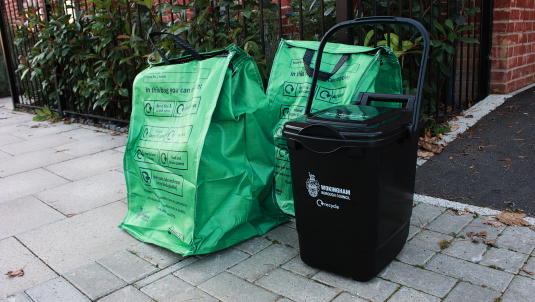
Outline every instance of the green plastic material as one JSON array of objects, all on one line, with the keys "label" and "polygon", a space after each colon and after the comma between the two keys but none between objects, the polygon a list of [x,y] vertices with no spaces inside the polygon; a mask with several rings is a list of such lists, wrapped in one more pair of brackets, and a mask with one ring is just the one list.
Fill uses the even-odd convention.
[{"label": "green plastic material", "polygon": [[[285,139],[282,135],[282,130],[285,123],[304,114],[310,88],[311,78],[307,73],[303,61],[307,49],[315,51],[310,66],[313,70],[319,42],[303,41],[288,41],[283,39],[280,44],[274,60],[267,92],[272,112],[272,123],[275,148],[274,192],[274,197],[278,205],[283,212],[291,216],[295,216],[294,209],[291,176],[288,149]],[[349,57],[333,75],[326,81],[318,81],[311,111],[313,113],[333,106],[349,104],[355,102],[360,92],[402,94],[401,68],[397,58],[390,48],[384,47],[373,48],[332,43],[327,43],[322,57],[321,72],[332,73],[336,68],[344,54],[349,54]],[[401,103],[371,102],[370,106],[378,106],[400,108]]]},{"label": "green plastic material", "polygon": [[275,226],[287,220],[275,204],[271,193],[274,161],[272,154],[274,150],[270,124],[265,122],[271,120],[269,106],[255,61],[235,45],[231,45],[222,53],[215,53],[212,58],[184,62],[184,58],[172,60],[170,65],[156,64],[143,71],[136,77],[133,87],[133,107],[129,136],[124,158],[124,169],[128,193],[128,213],[120,227],[140,240],[158,245],[184,255],[204,254],[223,249],[254,236],[262,235]]}]

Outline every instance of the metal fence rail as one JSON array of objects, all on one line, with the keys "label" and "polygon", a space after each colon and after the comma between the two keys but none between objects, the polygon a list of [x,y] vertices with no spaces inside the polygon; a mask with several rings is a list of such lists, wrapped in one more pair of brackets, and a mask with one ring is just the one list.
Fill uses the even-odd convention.
[{"label": "metal fence rail", "polygon": [[[230,6],[245,3],[239,0],[221,10],[228,28],[237,22],[244,25],[243,37],[256,29],[261,53],[270,61],[273,57],[280,39],[320,39],[333,24],[359,17],[379,15],[392,15],[417,19],[425,25],[430,32],[437,29],[434,21],[440,23],[459,11],[462,5],[460,0],[329,0],[278,0],[258,2],[258,28],[252,28],[242,13],[233,11]],[[20,56],[27,57],[30,50],[37,41],[30,40],[20,45],[14,45],[15,36],[13,25],[16,20],[20,20],[24,9],[31,6],[37,10],[44,22],[48,22],[51,6],[63,3],[65,14],[75,15],[80,9],[89,10],[94,8],[87,0],[55,1],[45,5],[43,0],[0,0],[0,24],[2,43],[13,101],[16,107],[40,108],[46,106],[59,112],[61,116],[70,115],[119,122],[128,122],[129,116],[117,102],[111,102],[105,110],[100,107],[93,108],[95,99],[88,99],[76,93],[68,86],[63,94],[58,87],[59,83],[55,81],[53,89],[48,90],[42,88],[43,76],[21,78],[22,74],[16,71]],[[464,3],[465,7],[480,7],[481,11],[474,16],[468,16],[462,22],[466,25],[473,25],[476,29],[463,32],[463,37],[477,38],[481,44],[471,44],[458,41],[450,44],[457,52],[448,67],[451,76],[445,76],[438,62],[430,60],[427,74],[429,87],[424,98],[427,105],[426,114],[438,118],[459,109],[469,107],[489,94],[491,37],[493,0],[471,0]],[[382,40],[387,40],[389,47],[393,43],[392,36],[396,33],[400,45],[405,41],[416,42],[413,29],[400,26],[374,26],[354,30],[350,29],[339,32],[335,37],[338,43],[363,45],[368,32],[375,30],[369,44],[375,46]],[[127,0],[125,7],[130,25],[136,24],[142,37],[146,36],[149,29],[142,20],[148,11],[147,7],[140,6]],[[407,94],[414,88],[417,69],[417,54],[412,53],[399,60],[403,63],[403,78]],[[191,9],[182,13],[158,12],[160,27],[190,20],[198,11]],[[124,65],[117,69],[129,75],[125,83],[131,97],[133,76],[140,71],[136,65]],[[154,0],[158,4],[188,4],[187,0]],[[57,73],[63,73],[63,67],[57,65]],[[277,4],[276,10],[265,8]],[[218,0],[213,0],[211,5],[216,6]]]}]

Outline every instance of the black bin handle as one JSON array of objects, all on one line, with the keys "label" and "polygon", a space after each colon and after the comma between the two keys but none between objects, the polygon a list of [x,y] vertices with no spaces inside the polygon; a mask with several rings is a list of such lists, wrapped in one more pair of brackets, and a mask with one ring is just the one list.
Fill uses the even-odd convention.
[{"label": "black bin handle", "polygon": [[423,85],[430,44],[429,34],[423,25],[418,21],[408,18],[389,16],[384,16],[382,17],[366,17],[339,23],[330,29],[324,36],[321,41],[318,49],[312,81],[309,95],[305,111],[306,116],[310,114],[312,104],[319,73],[320,73],[320,66],[324,48],[328,40],[337,32],[342,29],[365,25],[384,24],[410,24],[417,28],[422,35],[424,46],[417,85],[417,91],[415,97],[414,111],[412,123],[408,127],[411,138],[416,138],[422,101]]}]

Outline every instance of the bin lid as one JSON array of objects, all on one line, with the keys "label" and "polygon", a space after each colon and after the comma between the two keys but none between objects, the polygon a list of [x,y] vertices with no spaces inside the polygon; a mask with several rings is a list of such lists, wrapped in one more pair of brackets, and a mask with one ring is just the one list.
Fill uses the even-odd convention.
[{"label": "bin lid", "polygon": [[379,107],[355,105],[346,105],[344,106],[338,106],[329,108],[312,114],[307,117],[307,122],[312,123],[317,123],[341,125],[349,127],[368,127],[382,122],[401,113],[402,109],[401,108]]},{"label": "bin lid", "polygon": [[286,123],[284,127],[284,135],[288,138],[298,139],[303,136],[310,138],[316,137],[321,139],[326,138],[340,140],[360,142],[367,146],[367,142],[371,142],[375,145],[384,138],[388,138],[393,139],[398,136],[405,135],[407,127],[412,121],[413,111],[402,108],[381,107],[358,105],[343,105],[332,107],[306,115],[301,116]]}]

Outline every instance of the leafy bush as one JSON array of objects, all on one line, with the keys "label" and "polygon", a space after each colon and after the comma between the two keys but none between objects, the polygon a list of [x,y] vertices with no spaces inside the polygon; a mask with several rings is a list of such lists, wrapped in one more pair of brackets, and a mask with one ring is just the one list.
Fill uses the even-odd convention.
[{"label": "leafy bush", "polygon": [[[269,76],[271,63],[280,40],[278,24],[278,6],[268,0],[263,0],[265,49],[261,50],[260,1],[214,0],[193,0],[186,5],[163,3],[153,4],[154,0],[89,0],[86,6],[75,8],[70,5],[71,1],[57,0],[46,0],[50,7],[49,22],[45,22],[42,14],[34,7],[28,7],[19,21],[15,21],[16,43],[20,48],[30,44],[27,57],[21,56],[18,71],[25,77],[38,81],[41,89],[39,95],[32,95],[30,89],[25,92],[27,99],[34,100],[43,96],[57,105],[57,96],[64,99],[69,110],[85,113],[101,114],[105,112],[111,117],[127,119],[131,109],[131,84],[136,74],[148,67],[148,60],[160,60],[147,40],[148,33],[156,31],[171,32],[184,38],[200,52],[216,51],[234,43],[243,48],[257,60],[262,77],[266,80]],[[457,7],[457,14],[452,11],[447,20],[435,6],[432,12],[422,10],[419,1],[412,1],[411,14],[417,20],[423,14],[422,22],[430,31],[432,46],[429,63],[433,63],[424,86],[424,101],[432,107],[436,102],[436,95],[442,86],[436,79],[444,80],[449,74],[449,69],[459,41],[467,43],[478,43],[475,39],[460,37],[460,33],[475,29],[466,23],[466,16],[474,16],[480,8]],[[416,83],[417,72],[412,72],[412,79],[409,79],[411,65],[416,71],[421,54],[421,41],[415,35],[409,36],[408,26],[403,26],[401,33],[398,26],[393,26],[389,35],[386,27],[380,26],[363,28],[359,36],[364,39],[355,44],[390,45],[402,62],[405,93],[414,94],[414,88],[409,87],[409,82]],[[321,12],[317,0],[303,0],[304,37],[308,40],[319,40],[321,36]],[[183,55],[182,50],[169,38],[157,42],[157,47],[166,50],[165,55],[171,57]],[[326,1],[324,17],[326,31],[335,24],[335,1]],[[299,38],[299,15],[295,14],[289,18],[289,29],[284,29],[288,39]],[[385,2],[377,1],[377,15],[395,14],[395,0],[388,8]],[[363,8],[361,12],[356,11],[356,16],[369,16],[373,11],[373,0],[360,0]],[[431,0],[423,0],[424,8],[428,6]],[[410,11],[406,9],[403,13],[407,17]],[[297,1],[291,3],[298,10]]]},{"label": "leafy bush", "polygon": [[[104,111],[111,105],[120,110],[113,110],[116,118],[126,118],[131,108],[131,84],[136,74],[148,66],[148,59],[158,60],[158,54],[152,54],[152,49],[146,37],[150,32],[157,31],[171,32],[180,35],[201,52],[208,52],[224,48],[233,42],[242,47],[258,61],[264,78],[268,77],[268,65],[258,46],[259,34],[258,2],[247,1],[242,4],[232,1],[223,1],[213,8],[208,0],[195,0],[186,5],[170,5],[166,3],[152,5],[152,1],[126,1],[90,0],[87,7],[81,7],[77,10],[62,0],[56,2],[46,2],[50,5],[49,22],[45,22],[43,17],[34,6],[27,8],[20,20],[16,21],[16,45],[20,47],[28,43],[33,44],[26,57],[20,56],[20,64],[18,69],[22,74],[22,78],[28,77],[32,80],[39,76],[41,83],[42,94],[57,104],[56,93],[61,97],[66,98],[66,103],[73,111],[98,113]],[[157,47],[167,49],[166,56],[182,55],[182,51],[170,38],[157,43]],[[176,13],[173,20],[164,21],[160,16],[170,11]],[[197,11],[197,15],[186,21],[187,9]],[[270,3],[263,3],[266,10],[276,10],[277,6]],[[28,98],[35,100],[38,96],[26,91]],[[229,17],[227,21],[223,8],[229,9]],[[272,34],[276,29],[266,28]],[[270,25],[277,22],[265,22]],[[31,41],[37,41],[34,45]]]}]

